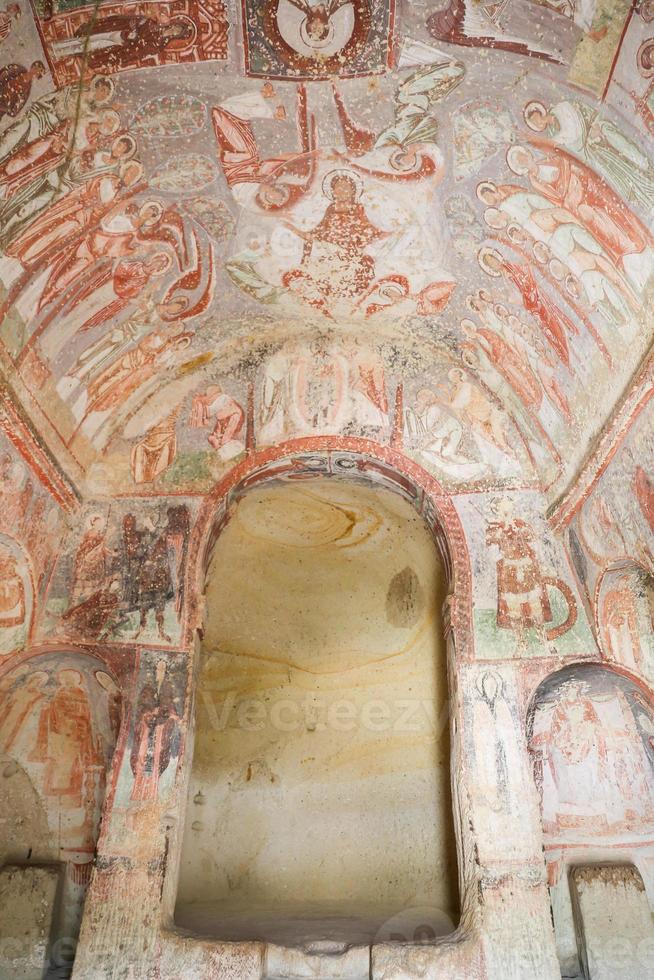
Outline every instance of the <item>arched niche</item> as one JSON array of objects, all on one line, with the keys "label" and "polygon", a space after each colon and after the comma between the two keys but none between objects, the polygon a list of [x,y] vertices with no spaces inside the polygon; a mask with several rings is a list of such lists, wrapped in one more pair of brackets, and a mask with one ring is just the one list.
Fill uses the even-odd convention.
[{"label": "arched niche", "polygon": [[24,648],[29,638],[32,620],[34,600],[33,580],[29,560],[23,548],[12,538],[5,534],[0,534],[0,659]]},{"label": "arched niche", "polygon": [[652,904],[654,898],[654,705],[650,693],[629,676],[596,663],[571,665],[545,678],[534,694],[528,718],[528,745],[541,804],[544,847],[562,977],[584,977],[583,924],[574,920],[570,889],[571,876],[581,867],[600,865],[635,865],[642,876]]},{"label": "arched niche", "polygon": [[118,684],[104,661],[75,652],[61,651],[30,657],[0,677],[0,865],[59,866],[60,881],[55,904],[49,954],[52,976],[65,977],[70,972],[97,840],[109,771],[121,721],[122,700]]},{"label": "arched niche", "polygon": [[602,648],[607,658],[625,669],[643,677],[650,683],[654,683],[654,576],[642,566],[633,562],[626,561],[606,569],[598,584],[596,613],[599,636]]},{"label": "arched niche", "polygon": [[452,585],[452,560],[433,499],[411,480],[385,462],[342,450],[331,452],[284,454],[252,467],[218,504],[206,554],[206,613],[196,694],[195,738],[175,915],[179,927],[233,941],[259,939],[300,947],[315,941],[366,943],[400,937],[392,922],[418,907],[432,937],[451,933],[458,916],[456,845],[452,818],[446,642],[441,608]]}]

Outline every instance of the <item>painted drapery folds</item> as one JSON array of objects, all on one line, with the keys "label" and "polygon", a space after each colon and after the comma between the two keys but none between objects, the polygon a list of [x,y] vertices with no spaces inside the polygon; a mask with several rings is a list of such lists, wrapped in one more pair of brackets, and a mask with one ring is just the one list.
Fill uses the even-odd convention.
[{"label": "painted drapery folds", "polygon": [[35,626],[35,612],[44,597],[49,584],[53,565],[66,529],[65,512],[70,501],[61,498],[45,473],[33,464],[39,462],[38,457],[30,466],[29,453],[35,449],[20,421],[13,413],[0,409],[0,590],[0,657],[5,658],[27,647],[33,639]]},{"label": "painted drapery folds", "polygon": [[634,684],[607,671],[587,666],[576,670],[570,669],[561,676],[548,682],[541,690],[536,703],[530,742],[542,804],[545,835],[548,841],[586,841],[606,835],[619,838],[621,834],[643,833],[651,838],[654,827],[654,788],[652,784],[652,706]]},{"label": "painted drapery folds", "polygon": [[228,27],[223,4],[218,0],[196,3],[179,0],[161,3],[102,3],[101,11],[83,3],[40,0],[37,6],[46,49],[58,86],[67,85],[89,71],[98,71],[107,74],[131,69],[226,58]]},{"label": "painted drapery folds", "polygon": [[137,505],[122,501],[120,505],[98,510],[94,508],[79,521],[82,531],[60,558],[46,604],[42,635],[82,640],[149,643],[166,645],[179,642],[184,621],[186,565],[195,507],[175,498],[144,515]]},{"label": "painted drapery folds", "polygon": [[53,963],[64,969],[73,956],[91,872],[111,762],[122,718],[122,699],[119,686],[103,662],[76,654],[60,653],[31,660],[2,676],[0,684],[2,719],[0,726],[0,753],[6,785],[2,803],[3,824],[9,828],[2,842],[3,862],[33,860],[35,864],[56,862],[64,867],[53,929]]},{"label": "painted drapery folds", "polygon": [[[467,936],[446,972],[473,977],[518,977],[510,943],[493,917],[512,888],[529,920],[528,974],[541,977],[579,968],[566,861],[596,845],[637,866],[652,893],[652,720],[654,581],[653,309],[654,305],[654,8],[650,0],[427,0],[136,0],[0,2],[0,697],[0,743],[12,778],[9,809],[22,797],[32,802],[34,845],[16,836],[5,858],[64,867],[71,936],[95,861],[79,976],[115,970],[116,935],[124,936],[134,976],[209,975],[208,954],[188,947],[181,967],[160,927],[170,909],[197,663],[208,556],[238,501],[259,484],[349,479],[391,489],[411,502],[432,529],[450,580],[444,623],[451,660],[455,808],[460,807],[463,922],[479,918],[483,947]],[[413,952],[400,962],[373,958],[375,976],[417,973]],[[251,951],[232,974],[259,980]],[[551,945],[551,900],[558,946]]]}]

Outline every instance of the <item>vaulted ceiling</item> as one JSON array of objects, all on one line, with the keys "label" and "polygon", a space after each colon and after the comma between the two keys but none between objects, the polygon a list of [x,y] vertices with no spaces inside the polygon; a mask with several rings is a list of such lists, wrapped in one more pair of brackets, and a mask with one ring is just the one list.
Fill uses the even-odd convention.
[{"label": "vaulted ceiling", "polygon": [[197,0],[81,5],[75,0],[6,4],[0,22],[0,357],[5,379],[42,441],[83,493],[207,491],[247,448],[312,434],[359,435],[400,446],[453,490],[491,486],[539,486],[554,497],[564,490],[625,394],[652,340],[654,167],[647,154],[654,128],[654,4],[624,0],[453,0],[449,3],[373,0],[244,0],[241,4]]}]

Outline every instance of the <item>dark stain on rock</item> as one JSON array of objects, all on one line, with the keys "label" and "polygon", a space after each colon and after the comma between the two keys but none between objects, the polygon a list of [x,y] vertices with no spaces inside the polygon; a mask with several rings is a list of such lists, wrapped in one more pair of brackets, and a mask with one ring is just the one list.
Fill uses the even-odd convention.
[{"label": "dark stain on rock", "polygon": [[388,587],[386,599],[386,613],[388,621],[393,627],[408,628],[414,625],[419,619],[424,607],[424,593],[417,575],[408,565],[393,577]]}]

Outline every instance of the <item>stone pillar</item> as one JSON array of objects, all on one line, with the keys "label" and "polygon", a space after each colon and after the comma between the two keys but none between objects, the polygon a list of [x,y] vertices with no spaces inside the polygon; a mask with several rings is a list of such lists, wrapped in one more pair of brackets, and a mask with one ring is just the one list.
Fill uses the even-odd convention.
[{"label": "stone pillar", "polygon": [[179,818],[185,804],[185,760],[190,702],[188,694],[192,658],[188,654],[144,649],[139,652],[131,699],[124,716],[120,742],[114,758],[112,788],[105,807],[95,866],[88,892],[73,974],[74,980],[140,980],[158,975],[156,966],[158,939],[165,918],[163,901],[164,883],[171,853],[176,849]]},{"label": "stone pillar", "polygon": [[612,980],[620,976],[635,980],[648,980],[654,973],[654,924],[642,877],[633,865],[597,865],[573,868],[570,878],[578,941],[585,974],[595,980]]},{"label": "stone pillar", "polygon": [[518,662],[461,664],[458,678],[463,690],[462,745],[470,789],[468,819],[474,829],[475,857],[478,867],[479,914],[485,964],[485,976],[490,980],[560,980],[543,855],[540,812],[529,761],[521,711],[518,702]]}]

